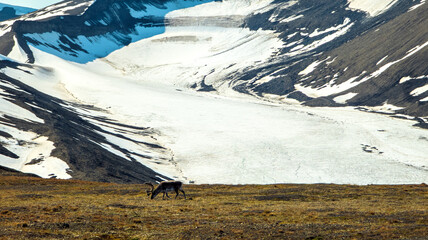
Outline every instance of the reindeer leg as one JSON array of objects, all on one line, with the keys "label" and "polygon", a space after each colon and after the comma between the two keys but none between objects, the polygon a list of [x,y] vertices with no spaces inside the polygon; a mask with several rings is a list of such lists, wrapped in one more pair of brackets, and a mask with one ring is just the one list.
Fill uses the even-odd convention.
[{"label": "reindeer leg", "polygon": [[176,194],[175,199],[178,197],[179,193],[177,189],[175,189]]},{"label": "reindeer leg", "polygon": [[[186,196],[184,190],[180,190],[182,189],[179,190],[183,193],[185,200],[186,198]],[[177,193],[177,195],[178,195],[178,194]]]},{"label": "reindeer leg", "polygon": [[167,192],[165,192],[166,196],[170,199],[170,198]]}]

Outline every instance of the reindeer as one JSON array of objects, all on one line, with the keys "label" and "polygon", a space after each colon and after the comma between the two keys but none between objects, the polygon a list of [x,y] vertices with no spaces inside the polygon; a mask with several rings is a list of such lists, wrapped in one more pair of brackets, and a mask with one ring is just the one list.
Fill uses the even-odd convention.
[{"label": "reindeer", "polygon": [[185,200],[186,198],[186,197],[185,193],[182,188],[182,182],[178,181],[164,181],[160,183],[155,190],[153,184],[148,182],[144,184],[150,185],[151,189],[146,191],[148,196],[152,195],[151,196],[151,199],[153,199],[161,192],[163,192],[163,198],[161,199],[165,199],[165,195],[169,198],[167,191],[168,192],[175,191],[176,193],[176,199],[179,194],[179,191],[183,193]]}]

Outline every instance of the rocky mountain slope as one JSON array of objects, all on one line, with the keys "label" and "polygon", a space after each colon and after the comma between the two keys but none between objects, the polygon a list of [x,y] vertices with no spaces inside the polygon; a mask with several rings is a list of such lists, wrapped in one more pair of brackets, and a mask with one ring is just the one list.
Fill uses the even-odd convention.
[{"label": "rocky mountain slope", "polygon": [[[91,106],[76,105],[48,95],[28,86],[17,80],[0,73],[1,81],[2,109],[0,132],[1,140],[0,152],[2,156],[2,164],[24,172],[30,172],[46,178],[77,178],[97,181],[120,182],[151,181],[163,179],[151,170],[139,163],[133,156],[134,154],[140,158],[151,159],[158,152],[160,156],[168,156],[167,151],[152,139],[146,139],[132,135],[154,135],[149,128],[130,126],[117,123],[106,115]],[[146,156],[141,148],[139,153],[132,152],[108,141],[106,136],[132,142],[150,150],[150,154]],[[23,70],[25,74],[32,75],[38,71],[50,71],[46,69],[27,65],[18,64],[12,61],[4,60],[0,63],[3,69],[7,68]],[[112,149],[123,154],[125,158],[120,157],[105,149]]]},{"label": "rocky mountain slope", "polygon": [[[205,0],[182,1],[156,0],[70,0],[54,5],[12,20],[0,22],[0,41],[2,92],[2,143],[3,165],[24,171],[35,172],[46,177],[50,176],[119,182],[157,180],[168,178],[221,182],[225,175],[241,175],[235,180],[227,178],[226,182],[345,182],[351,173],[355,178],[352,183],[401,182],[414,168],[417,173],[410,182],[427,179],[426,161],[423,146],[426,142],[426,130],[414,129],[410,125],[427,126],[428,114],[427,21],[425,0],[402,1],[398,0],[384,0],[373,3],[363,0],[320,1],[304,0],[277,1],[269,0],[250,1],[242,0],[215,1]],[[302,106],[351,107],[364,111],[382,113],[399,119],[381,118],[340,110],[311,110]],[[269,107],[253,106],[254,97],[245,106],[235,100],[214,100],[213,96],[246,99],[251,96],[264,100]],[[384,164],[391,168],[391,176],[363,181]],[[230,162],[233,173],[214,164],[217,160]],[[279,163],[277,172],[270,172],[261,166]],[[313,160],[318,158],[320,172],[314,170]],[[302,139],[291,138],[288,126],[294,126],[292,133]],[[312,150],[304,149],[304,142],[311,142]],[[406,132],[407,139],[403,141],[398,132]],[[377,159],[376,164],[363,162],[367,159]],[[35,133],[24,137],[20,131]],[[311,134],[316,125],[320,134]],[[255,153],[249,154],[244,149],[253,149]],[[43,165],[48,159],[56,163]],[[345,165],[341,159],[350,156]],[[223,124],[210,124],[215,119]],[[344,143],[338,143],[333,139],[343,139]],[[43,150],[31,151],[43,145]],[[375,123],[368,128],[366,121]],[[245,177],[250,173],[258,177]],[[281,111],[271,110],[279,106]],[[245,119],[238,118],[248,113]]]},{"label": "rocky mountain slope", "polygon": [[0,3],[0,21],[2,21],[14,18],[22,15],[27,14],[31,12],[36,11],[36,9],[29,8],[16,6],[11,5],[7,4]]}]

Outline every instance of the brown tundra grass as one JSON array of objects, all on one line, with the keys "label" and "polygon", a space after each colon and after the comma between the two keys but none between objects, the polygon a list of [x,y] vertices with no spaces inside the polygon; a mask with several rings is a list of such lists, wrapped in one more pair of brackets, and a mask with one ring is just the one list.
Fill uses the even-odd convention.
[{"label": "brown tundra grass", "polygon": [[424,184],[420,185],[372,186],[336,185],[298,185],[286,184],[264,185],[183,185],[188,199],[184,200],[181,194],[177,199],[163,200],[159,197],[151,201],[146,195],[147,185],[125,185],[66,180],[50,180],[26,177],[0,176],[0,239],[428,239],[428,187]]}]

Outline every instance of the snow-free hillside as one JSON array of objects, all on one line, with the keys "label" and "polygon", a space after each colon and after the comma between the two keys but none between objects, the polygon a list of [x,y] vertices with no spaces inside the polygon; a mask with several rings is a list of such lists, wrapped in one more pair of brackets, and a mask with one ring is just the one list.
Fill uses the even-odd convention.
[{"label": "snow-free hillside", "polygon": [[[425,126],[428,115],[426,108],[426,34],[424,12],[427,8],[423,1],[381,1],[374,5],[362,0],[349,1],[253,1],[239,0],[217,1],[116,1],[112,0],[76,1],[67,3],[67,9],[82,5],[73,14],[41,18],[46,12],[34,13],[31,21],[23,19],[5,26],[0,45],[4,52],[2,70],[2,122],[9,128],[2,130],[0,164],[47,177],[51,176],[122,182],[135,182],[173,178],[200,183],[274,183],[283,182],[306,183],[346,183],[361,184],[382,183],[395,184],[428,182],[428,130],[413,125]],[[34,101],[29,96],[46,94],[47,99]],[[384,39],[392,40],[379,46]],[[52,7],[61,11],[58,5]]]}]

